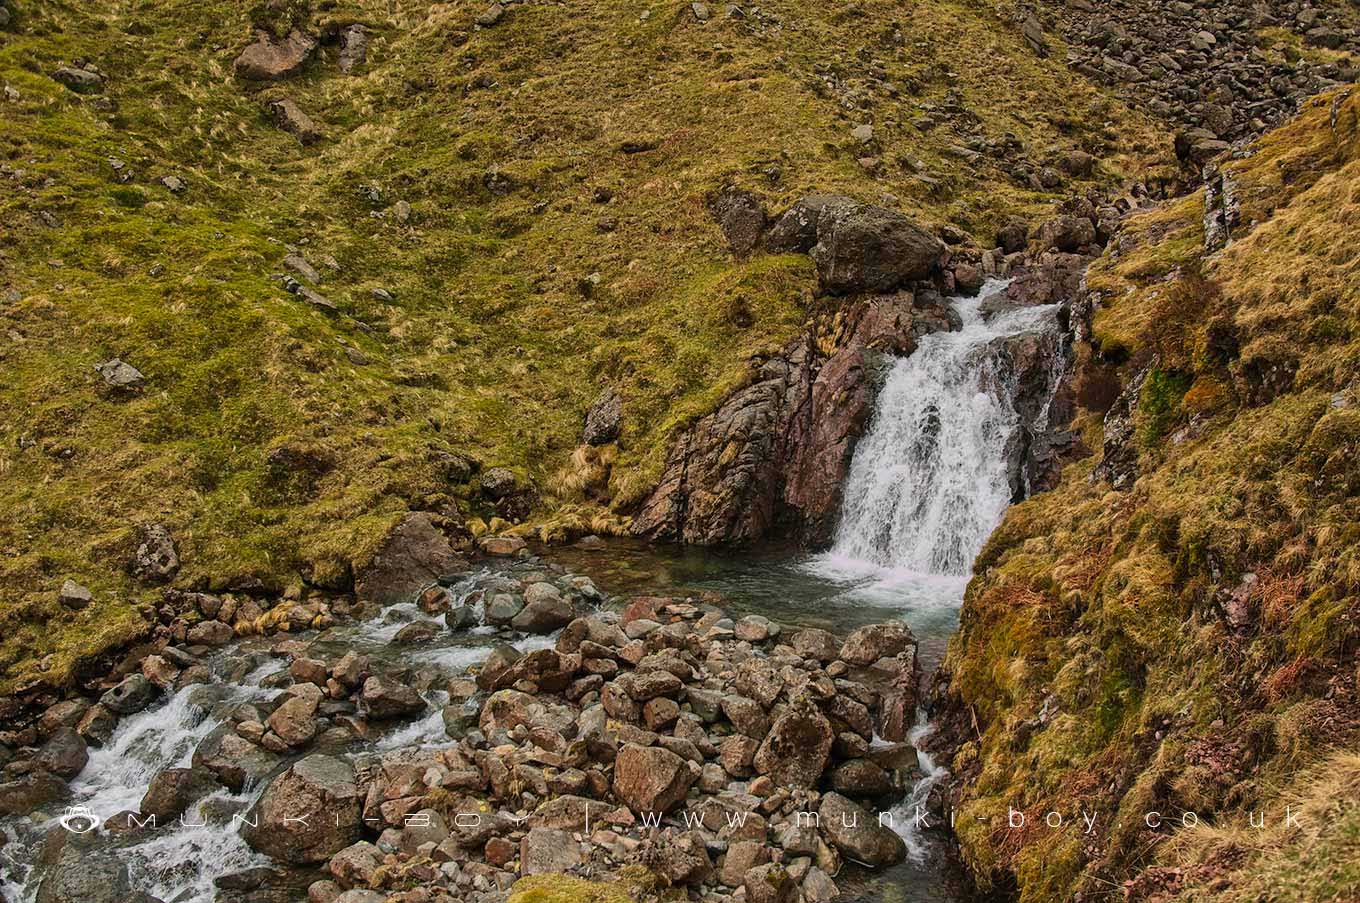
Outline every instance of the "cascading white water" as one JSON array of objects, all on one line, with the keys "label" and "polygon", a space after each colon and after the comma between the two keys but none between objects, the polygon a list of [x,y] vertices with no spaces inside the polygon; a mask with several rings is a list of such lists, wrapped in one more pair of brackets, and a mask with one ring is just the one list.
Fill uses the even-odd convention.
[{"label": "cascading white water", "polygon": [[986,298],[1005,287],[1003,282],[991,282],[978,297],[954,302],[963,324],[959,331],[934,333],[922,339],[916,352],[895,362],[881,390],[871,425],[857,446],[844,491],[844,501],[831,559],[936,576],[965,576],[971,571],[972,562],[1011,500],[1006,451],[1021,423],[1012,399],[1016,383],[998,341],[1021,333],[1056,330],[1053,306],[1019,309],[985,319],[981,309]]}]

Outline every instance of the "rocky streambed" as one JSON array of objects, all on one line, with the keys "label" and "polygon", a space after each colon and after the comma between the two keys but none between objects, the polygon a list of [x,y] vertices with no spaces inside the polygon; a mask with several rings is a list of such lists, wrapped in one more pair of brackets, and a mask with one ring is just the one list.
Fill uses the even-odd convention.
[{"label": "rocky streambed", "polygon": [[52,705],[23,734],[0,785],[7,898],[39,901],[340,900],[506,900],[524,875],[574,875],[676,899],[820,900],[861,898],[865,873],[908,860],[929,785],[909,736],[917,719],[917,640],[903,622],[864,626],[840,637],[825,629],[784,627],[760,615],[730,618],[716,594],[605,597],[590,579],[530,557],[495,562],[385,608],[344,599],[308,602],[311,617],[285,632],[236,640],[211,626],[224,600],[206,595],[183,638],[141,656],[138,668],[96,701],[73,698]]}]

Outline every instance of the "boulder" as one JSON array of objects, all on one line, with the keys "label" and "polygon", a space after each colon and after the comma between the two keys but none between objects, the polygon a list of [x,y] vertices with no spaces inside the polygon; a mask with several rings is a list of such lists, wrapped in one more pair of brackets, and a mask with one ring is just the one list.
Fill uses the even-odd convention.
[{"label": "boulder", "polygon": [[387,604],[409,601],[418,591],[439,579],[464,570],[468,564],[453,549],[448,539],[435,524],[430,514],[415,511],[404,516],[387,535],[370,563],[359,571],[356,581],[356,592],[361,598]]},{"label": "boulder", "polygon": [[56,776],[47,771],[36,771],[4,783],[0,783],[0,815],[9,816],[24,816],[65,797],[67,793],[67,784]]},{"label": "boulder", "polygon": [[125,678],[118,684],[103,694],[100,699],[100,704],[113,713],[124,716],[137,713],[148,707],[155,698],[158,691],[155,685],[139,672]]},{"label": "boulder", "polygon": [[192,645],[219,646],[227,644],[233,639],[235,632],[231,626],[220,621],[214,620],[207,620],[195,624],[187,630],[186,641]]},{"label": "boulder", "polygon": [[37,889],[36,903],[142,903],[151,899],[132,889],[128,867],[116,853],[92,849],[67,837],[61,837],[55,842],[60,844],[59,852],[45,873]]},{"label": "boulder", "polygon": [[739,887],[743,884],[746,874],[757,866],[769,863],[771,850],[764,842],[753,840],[744,840],[731,843],[726,853],[720,873],[721,882],[730,887]]},{"label": "boulder", "polygon": [[369,678],[364,682],[358,702],[359,712],[369,718],[380,720],[399,718],[422,711],[426,706],[424,699],[412,688],[386,677],[376,676]]},{"label": "boulder", "polygon": [[214,775],[219,782],[234,792],[239,793],[247,784],[257,782],[270,774],[281,761],[279,756],[252,743],[236,734],[230,724],[223,724],[210,733],[197,747],[192,758],[194,768],[202,768]]},{"label": "boulder", "polygon": [[1089,218],[1069,215],[1062,215],[1046,222],[1040,227],[1037,238],[1041,246],[1065,252],[1073,252],[1096,243],[1096,232],[1095,225]]},{"label": "boulder", "polygon": [[341,850],[332,856],[327,866],[331,874],[345,887],[352,887],[370,884],[383,863],[384,854],[378,847],[367,841],[359,841]]},{"label": "boulder", "polygon": [[352,766],[340,759],[322,755],[313,755],[302,759],[272,781],[250,813],[244,836],[251,848],[296,866],[321,863],[357,840],[362,824],[361,801]]},{"label": "boulder", "polygon": [[791,646],[800,657],[822,663],[829,662],[837,658],[841,646],[829,631],[816,628],[806,628],[794,634],[790,642]]},{"label": "boulder", "polygon": [[524,592],[524,607],[510,619],[510,625],[517,630],[529,633],[540,634],[550,633],[564,627],[574,619],[575,613],[571,602],[564,598],[559,590],[549,582],[532,583]]},{"label": "boulder", "polygon": [[103,79],[99,74],[82,68],[69,66],[63,66],[56,69],[53,73],[53,79],[76,93],[96,93],[103,89]]},{"label": "boulder", "polygon": [[850,207],[831,208],[818,218],[818,242],[811,252],[823,290],[831,294],[845,294],[859,292],[887,292],[905,283],[928,278],[938,267],[945,247],[938,237],[899,212],[872,205],[857,205]]},{"label": "boulder", "polygon": [[63,607],[73,610],[81,610],[91,605],[92,597],[90,590],[70,579],[66,579],[58,592],[58,601]]},{"label": "boulder", "polygon": [[867,666],[881,658],[893,657],[916,646],[916,640],[909,627],[901,622],[892,622],[884,624],[868,625],[854,630],[847,638],[840,651],[839,658],[852,665]]},{"label": "boulder", "polygon": [[182,814],[194,803],[211,793],[216,785],[211,774],[204,769],[194,768],[168,768],[161,771],[151,780],[139,806],[140,813],[144,816],[154,816],[159,823],[167,823]]},{"label": "boulder", "polygon": [[346,26],[341,29],[338,35],[339,51],[337,65],[341,72],[348,74],[366,62],[368,43],[368,36],[364,25],[355,23]]},{"label": "boulder", "polygon": [[804,703],[790,706],[774,723],[755,755],[753,763],[758,773],[769,775],[777,785],[812,789],[817,784],[829,761],[834,732],[827,718],[812,705]]},{"label": "boulder", "polygon": [[773,253],[807,253],[816,245],[820,218],[825,211],[853,207],[856,203],[852,198],[834,195],[812,195],[800,199],[773,221],[764,238],[765,249]]},{"label": "boulder", "polygon": [[762,203],[754,194],[729,184],[708,197],[709,211],[718,224],[734,254],[740,257],[748,256],[760,242],[766,223],[766,214]]},{"label": "boulder", "polygon": [[890,776],[882,767],[867,759],[859,758],[841,763],[831,773],[831,784],[834,790],[848,796],[863,798],[879,797],[892,791],[893,785]]},{"label": "boulder", "polygon": [[297,695],[287,699],[269,716],[266,722],[269,728],[289,747],[298,747],[310,742],[316,734],[317,726],[314,717],[319,701],[317,697],[309,695]]},{"label": "boulder", "polygon": [[[266,105],[266,110],[277,127],[294,136],[303,145],[312,144],[324,137],[323,133],[309,115],[291,98],[284,97],[269,101]],[[304,286],[297,289],[297,294],[317,306],[334,308],[334,304],[312,289]]]},{"label": "boulder", "polygon": [[130,571],[134,577],[144,582],[156,584],[168,582],[177,572],[180,566],[180,561],[175,543],[168,529],[162,524],[149,524],[139,528],[137,542],[130,565]]},{"label": "boulder", "polygon": [[563,873],[583,863],[584,859],[580,845],[567,830],[543,827],[535,827],[530,829],[520,843],[520,874],[524,876],[548,873]]},{"label": "boulder", "polygon": [[798,885],[783,865],[775,862],[750,868],[744,875],[742,885],[745,890],[745,903],[795,903],[799,898]]},{"label": "boulder", "polygon": [[234,69],[237,76],[243,79],[261,81],[285,79],[297,75],[318,47],[316,39],[294,28],[282,41],[263,31],[257,32],[256,40],[245,48],[234,62]]},{"label": "boulder", "polygon": [[893,831],[879,823],[877,817],[837,792],[829,792],[823,795],[818,811],[819,827],[833,845],[846,857],[871,867],[883,867],[904,861],[907,853],[903,839]]},{"label": "boulder", "polygon": [[614,766],[613,789],[616,796],[635,813],[653,813],[669,811],[683,801],[695,777],[689,763],[674,753],[660,747],[646,747],[629,742],[619,750]]},{"label": "boulder", "polygon": [[595,400],[587,412],[582,441],[590,446],[600,446],[616,441],[621,433],[622,401],[618,393],[613,388],[606,388]]},{"label": "boulder", "polygon": [[72,727],[62,727],[55,731],[34,757],[33,762],[36,767],[49,772],[67,780],[74,778],[83,770],[89,759],[85,740]]}]

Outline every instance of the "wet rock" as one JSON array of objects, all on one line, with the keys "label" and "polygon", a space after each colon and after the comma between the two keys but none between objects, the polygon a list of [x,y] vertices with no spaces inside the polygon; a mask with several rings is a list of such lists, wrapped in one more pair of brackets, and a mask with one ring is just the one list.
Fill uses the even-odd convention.
[{"label": "wet rock", "polygon": [[37,890],[36,903],[136,903],[150,899],[132,890],[128,867],[115,853],[86,848],[65,838],[59,853],[43,878]]},{"label": "wet rock", "polygon": [[320,698],[319,694],[293,696],[284,701],[267,719],[266,724],[287,747],[298,747],[310,742],[316,734],[317,726],[314,718]]},{"label": "wet rock", "polygon": [[695,777],[688,763],[675,753],[656,747],[644,747],[630,742],[620,749],[614,764],[613,791],[623,803],[636,813],[666,812],[678,805],[685,797]]},{"label": "wet rock", "polygon": [[84,699],[74,698],[59,702],[46,709],[40,717],[37,725],[39,738],[45,739],[50,737],[58,730],[64,727],[75,727],[90,708],[90,704]]},{"label": "wet rock", "polygon": [[508,644],[502,643],[496,643],[488,655],[477,675],[477,685],[484,690],[491,690],[498,682],[500,677],[517,661],[524,656],[518,650]]},{"label": "wet rock", "polygon": [[258,782],[271,773],[281,760],[279,756],[260,747],[237,735],[229,723],[218,727],[203,740],[193,754],[192,763],[195,768],[201,768],[214,775],[219,782],[237,794],[249,783]]},{"label": "wet rock", "polygon": [[117,726],[117,716],[107,707],[101,704],[96,704],[88,709],[76,725],[76,730],[90,745],[101,746],[108,742]]},{"label": "wet rock", "polygon": [[158,690],[144,675],[137,673],[124,678],[120,683],[102,695],[99,703],[113,713],[124,716],[137,713],[148,707],[156,697]]},{"label": "wet rock", "polygon": [[180,561],[177,549],[172,536],[167,528],[160,524],[143,525],[138,531],[137,542],[130,565],[130,571],[134,577],[146,583],[159,584],[167,582],[178,572]]},{"label": "wet rock", "polygon": [[73,610],[81,610],[89,606],[92,600],[92,595],[90,590],[68,578],[63,584],[58,593],[58,601],[63,607]]},{"label": "wet rock", "polygon": [[313,755],[302,759],[272,781],[251,811],[250,823],[258,822],[258,826],[247,825],[242,834],[253,849],[288,863],[306,865],[322,862],[351,844],[359,835],[361,823],[361,805],[352,767],[344,760],[322,755]]},{"label": "wet rock", "polygon": [[884,795],[892,791],[893,787],[890,776],[883,768],[868,759],[859,758],[841,763],[831,772],[831,786],[838,792],[849,796],[863,798],[872,798]]},{"label": "wet rock", "polygon": [[571,603],[563,597],[560,591],[552,584],[540,582],[529,585],[525,591],[523,608],[510,619],[510,625],[516,629],[527,633],[542,634],[550,633],[565,626],[573,620],[575,612]]},{"label": "wet rock", "polygon": [[56,776],[46,771],[36,771],[4,783],[0,783],[0,815],[13,816],[25,816],[67,796],[67,784]]},{"label": "wet rock", "polygon": [[394,719],[420,712],[426,707],[426,703],[416,691],[410,687],[385,677],[375,676],[367,679],[364,683],[358,702],[360,712],[367,717],[379,720]]},{"label": "wet rock", "polygon": [[778,786],[812,788],[817,784],[829,760],[834,733],[830,724],[820,711],[808,704],[795,704],[776,720],[755,755],[753,762],[758,773],[768,775]]},{"label": "wet rock", "polygon": [[905,842],[895,832],[879,824],[875,816],[839,793],[829,792],[824,795],[818,809],[819,827],[837,849],[850,859],[874,867],[883,867],[903,861],[906,856]]},{"label": "wet rock", "polygon": [[582,440],[586,444],[594,446],[604,445],[616,441],[620,436],[622,413],[622,399],[613,388],[606,388],[596,399],[587,412]]},{"label": "wet rock", "polygon": [[843,294],[855,292],[886,292],[908,282],[927,278],[936,270],[945,247],[937,237],[901,213],[872,205],[828,208],[818,219],[818,243],[810,250],[823,290],[831,294]]},{"label": "wet rock", "polygon": [[430,641],[441,633],[441,628],[436,622],[425,620],[419,620],[411,623],[400,629],[393,637],[393,643],[400,645],[416,645]]},{"label": "wet rock", "polygon": [[88,761],[88,753],[84,739],[71,727],[64,727],[56,730],[34,757],[33,761],[36,767],[68,780],[77,776],[83,769]]},{"label": "wet rock", "polygon": [[356,578],[356,592],[362,598],[385,604],[407,601],[421,589],[439,579],[466,570],[467,562],[454,551],[448,539],[435,524],[430,514],[423,512],[413,512],[404,516],[383,541],[372,561],[360,570]]},{"label": "wet rock", "polygon": [[257,32],[256,41],[246,47],[234,62],[234,70],[237,76],[243,79],[260,81],[285,79],[299,74],[318,46],[316,39],[294,28],[282,41],[263,31]]},{"label": "wet rock", "polygon": [[718,224],[734,254],[740,257],[748,256],[760,242],[766,223],[766,214],[762,203],[754,194],[731,185],[722,188],[707,199],[710,213]]},{"label": "wet rock", "polygon": [[370,674],[370,665],[368,657],[354,651],[349,651],[336,663],[331,672],[335,679],[344,686],[352,689],[361,686],[364,681]]},{"label": "wet rock", "polygon": [[168,768],[161,771],[151,780],[139,806],[142,816],[154,816],[161,825],[167,823],[184,813],[190,806],[213,791],[216,785],[211,775],[205,769],[189,768]]}]

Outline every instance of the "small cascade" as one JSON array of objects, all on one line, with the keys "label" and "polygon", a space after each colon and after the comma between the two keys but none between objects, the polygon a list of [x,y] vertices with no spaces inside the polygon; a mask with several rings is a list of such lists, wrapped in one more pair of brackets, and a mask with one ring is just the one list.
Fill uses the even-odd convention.
[{"label": "small cascade", "polygon": [[1007,454],[1022,425],[1015,403],[1017,383],[1005,341],[1025,333],[1053,333],[1058,329],[1054,306],[1045,306],[1006,311],[986,319],[982,305],[1005,287],[1005,282],[991,282],[977,298],[956,299],[955,306],[962,320],[962,329],[925,336],[914,353],[895,362],[881,390],[873,420],[856,449],[845,488],[842,513],[830,559],[933,576],[966,576],[985,540],[998,523],[1012,496]]}]

